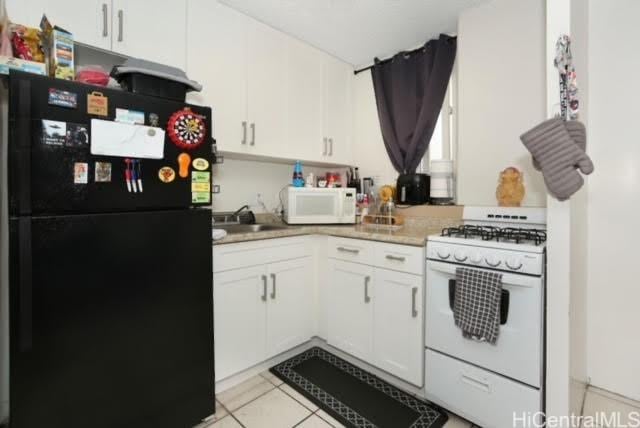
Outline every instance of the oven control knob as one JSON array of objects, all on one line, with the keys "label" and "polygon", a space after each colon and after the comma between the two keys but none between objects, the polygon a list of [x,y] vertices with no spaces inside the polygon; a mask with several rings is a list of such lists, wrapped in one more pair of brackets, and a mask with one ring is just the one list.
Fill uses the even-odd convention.
[{"label": "oven control knob", "polygon": [[502,262],[495,257],[495,256],[490,255],[485,257],[485,261],[487,264],[488,265],[492,267],[498,267]]},{"label": "oven control knob", "polygon": [[449,259],[451,255],[449,250],[445,248],[441,249],[437,249],[436,252],[439,258],[444,260]]},{"label": "oven control knob", "polygon": [[506,266],[510,269],[516,271],[522,268],[523,264],[519,257],[511,257],[506,260]]},{"label": "oven control knob", "polygon": [[471,263],[476,264],[480,264],[482,261],[482,255],[479,253],[473,253],[470,257],[470,259]]},{"label": "oven control knob", "polygon": [[454,252],[454,256],[455,260],[459,262],[463,262],[467,260],[468,258],[468,256],[461,250],[459,250]]}]

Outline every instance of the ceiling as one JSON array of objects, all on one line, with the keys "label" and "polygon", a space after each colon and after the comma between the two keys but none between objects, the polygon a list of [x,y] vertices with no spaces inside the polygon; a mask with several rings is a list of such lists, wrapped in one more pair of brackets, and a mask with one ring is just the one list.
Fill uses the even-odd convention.
[{"label": "ceiling", "polygon": [[355,66],[370,65],[375,57],[384,58],[392,55],[399,51],[415,48],[441,33],[455,34],[457,27],[457,17],[462,10],[478,4],[487,0],[219,0],[220,2],[286,33],[296,37]]}]

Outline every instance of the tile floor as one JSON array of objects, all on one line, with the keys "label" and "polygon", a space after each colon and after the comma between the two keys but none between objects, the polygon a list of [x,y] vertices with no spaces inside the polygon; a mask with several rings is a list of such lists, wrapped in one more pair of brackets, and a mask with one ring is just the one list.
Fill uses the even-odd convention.
[{"label": "tile floor", "polygon": [[[269,372],[265,372],[260,375],[252,378],[220,394],[217,398],[217,412],[214,419],[198,428],[302,428],[338,428],[344,426],[293,389]],[[451,414],[445,428],[471,428],[471,423]]]}]

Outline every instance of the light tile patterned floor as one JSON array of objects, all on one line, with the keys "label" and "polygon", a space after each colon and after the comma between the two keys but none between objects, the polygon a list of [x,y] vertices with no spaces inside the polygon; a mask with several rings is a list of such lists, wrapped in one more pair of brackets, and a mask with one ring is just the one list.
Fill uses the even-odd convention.
[{"label": "light tile patterned floor", "polygon": [[[218,397],[216,417],[205,428],[243,428],[339,428],[344,426],[275,376],[269,372],[265,372],[260,375],[250,379],[222,393]],[[471,428],[471,423],[451,414],[445,428]]]}]

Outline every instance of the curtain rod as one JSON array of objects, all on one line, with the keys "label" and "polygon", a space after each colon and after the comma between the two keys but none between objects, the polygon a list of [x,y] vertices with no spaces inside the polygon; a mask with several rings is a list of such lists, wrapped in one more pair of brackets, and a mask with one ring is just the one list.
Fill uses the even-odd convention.
[{"label": "curtain rod", "polygon": [[[425,45],[423,45],[415,49],[408,51],[401,51],[398,53],[403,53],[406,55],[411,55],[424,49]],[[371,69],[375,66],[375,62],[371,65],[360,69],[354,70],[354,75],[356,75],[360,73]],[[387,58],[383,60],[378,61],[378,64],[381,64],[386,63],[392,60],[395,56],[394,54],[392,57]],[[457,36],[449,36],[452,38],[457,38]]]}]

